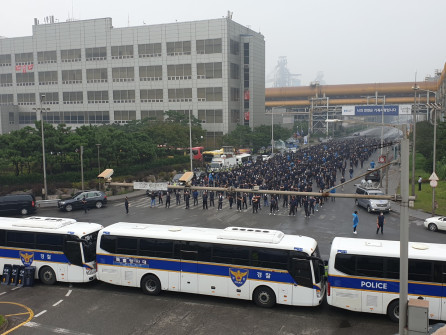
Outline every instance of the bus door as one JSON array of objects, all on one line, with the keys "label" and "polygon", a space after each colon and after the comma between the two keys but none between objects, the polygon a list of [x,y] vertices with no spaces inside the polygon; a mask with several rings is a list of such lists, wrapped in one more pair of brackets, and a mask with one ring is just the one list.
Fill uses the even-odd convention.
[{"label": "bus door", "polygon": [[196,251],[181,250],[180,255],[181,259],[180,260],[181,264],[180,269],[181,274],[180,283],[180,290],[183,292],[194,293],[198,293],[198,278],[197,273],[198,263],[197,265],[198,252]]},{"label": "bus door", "polygon": [[313,288],[313,280],[312,271],[310,263],[310,260],[304,259],[292,258],[290,266],[290,273],[294,280],[292,291],[292,305],[313,305],[315,297],[316,292]]},{"label": "bus door", "polygon": [[441,301],[442,299],[441,306],[441,317],[438,319],[442,320],[446,320],[446,265],[443,266],[442,275],[442,294]]},{"label": "bus door", "polygon": [[[69,280],[76,278],[78,279],[75,281],[85,280],[84,275],[84,271],[83,267],[81,243],[77,241],[66,241],[64,247],[64,252],[69,262],[68,264],[64,263],[57,263],[58,280],[67,280],[67,278],[72,278]],[[60,274],[60,279],[58,278]]]}]

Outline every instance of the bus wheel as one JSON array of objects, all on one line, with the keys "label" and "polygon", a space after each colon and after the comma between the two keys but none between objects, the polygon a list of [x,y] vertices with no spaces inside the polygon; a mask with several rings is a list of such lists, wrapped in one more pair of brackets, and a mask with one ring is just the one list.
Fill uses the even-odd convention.
[{"label": "bus wheel", "polygon": [[43,284],[50,285],[51,285],[55,284],[56,280],[56,276],[54,272],[50,267],[46,266],[45,266],[41,268],[39,272],[39,278]]},{"label": "bus wheel", "polygon": [[399,320],[399,300],[394,300],[388,305],[387,312],[388,317],[394,322],[398,322]]},{"label": "bus wheel", "polygon": [[158,278],[154,275],[147,275],[142,278],[141,283],[141,287],[144,293],[150,295],[158,295],[161,291],[161,284]]},{"label": "bus wheel", "polygon": [[275,294],[271,288],[264,286],[260,286],[254,291],[253,295],[253,299],[258,306],[260,307],[269,308],[274,306],[276,302],[276,299]]}]

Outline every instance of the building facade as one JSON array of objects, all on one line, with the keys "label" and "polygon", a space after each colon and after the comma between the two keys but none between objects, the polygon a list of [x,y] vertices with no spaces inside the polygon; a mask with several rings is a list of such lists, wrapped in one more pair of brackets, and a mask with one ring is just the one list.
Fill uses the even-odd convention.
[{"label": "building facade", "polygon": [[63,123],[73,127],[89,124],[123,123],[148,117],[161,120],[165,111],[175,111],[198,118],[207,132],[208,141],[231,131],[239,124],[254,127],[266,123],[265,108],[265,41],[262,35],[227,18],[190,22],[120,28],[114,28],[110,18],[55,23],[53,17],[47,24],[40,24],[35,20],[32,36],[0,39],[0,129],[2,133],[28,126],[40,119],[41,109],[44,121],[54,124]]}]

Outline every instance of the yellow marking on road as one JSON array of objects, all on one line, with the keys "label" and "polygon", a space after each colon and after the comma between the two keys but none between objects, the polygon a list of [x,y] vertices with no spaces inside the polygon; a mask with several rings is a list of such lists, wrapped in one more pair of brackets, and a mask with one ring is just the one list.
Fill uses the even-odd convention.
[{"label": "yellow marking on road", "polygon": [[30,321],[33,317],[34,316],[34,312],[28,307],[22,304],[17,303],[13,302],[0,302],[0,304],[10,304],[18,306],[23,308],[29,312],[22,313],[25,314],[29,314],[29,315],[28,319],[16,326],[8,330],[1,335],[5,335],[8,334],[24,325]]}]

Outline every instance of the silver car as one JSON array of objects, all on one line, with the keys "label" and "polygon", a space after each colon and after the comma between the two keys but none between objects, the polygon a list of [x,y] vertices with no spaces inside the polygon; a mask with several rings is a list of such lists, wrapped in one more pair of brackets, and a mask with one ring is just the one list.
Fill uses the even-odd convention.
[{"label": "silver car", "polygon": [[[374,212],[389,212],[391,209],[390,201],[386,200],[375,199],[359,198],[355,198],[355,204],[362,207],[366,208],[369,213]],[[385,195],[380,189],[374,188],[369,188],[362,186],[358,186],[356,190],[356,194],[361,195]]]}]

